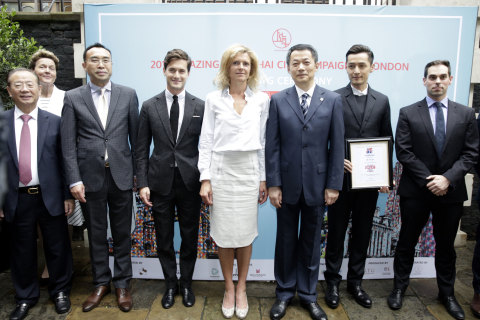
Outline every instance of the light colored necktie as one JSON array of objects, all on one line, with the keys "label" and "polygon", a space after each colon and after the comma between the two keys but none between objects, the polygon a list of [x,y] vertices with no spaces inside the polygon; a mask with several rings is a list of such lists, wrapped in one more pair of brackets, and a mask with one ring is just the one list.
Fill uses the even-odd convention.
[{"label": "light colored necktie", "polygon": [[[106,90],[106,88],[102,88],[101,90],[101,94],[99,99],[98,102],[97,110],[104,130],[106,129],[106,125],[108,113],[108,106],[107,99],[105,94]],[[108,157],[107,148],[105,150],[105,161],[107,161]]]},{"label": "light colored necktie", "polygon": [[106,125],[108,113],[108,105],[105,93],[106,89],[102,87],[100,97],[98,101],[98,106],[97,110],[104,129],[106,129]]},{"label": "light colored necktie", "polygon": [[20,117],[23,121],[23,124],[21,132],[19,150],[19,178],[20,182],[26,186],[32,180],[31,163],[31,139],[29,127],[28,122],[32,117],[29,115],[25,114]]}]

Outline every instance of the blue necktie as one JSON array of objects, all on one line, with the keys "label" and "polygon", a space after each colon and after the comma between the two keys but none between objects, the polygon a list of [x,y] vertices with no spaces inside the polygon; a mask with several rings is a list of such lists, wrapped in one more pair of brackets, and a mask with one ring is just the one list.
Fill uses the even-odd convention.
[{"label": "blue necktie", "polygon": [[437,147],[437,153],[439,157],[440,157],[445,141],[446,137],[445,130],[445,121],[443,111],[443,104],[440,102],[435,102],[434,104],[437,109],[436,116],[436,122],[435,135]]},{"label": "blue necktie", "polygon": [[300,106],[301,106],[303,113],[303,114],[305,118],[308,111],[308,107],[309,107],[307,103],[308,93],[305,93],[301,95],[302,100]]}]

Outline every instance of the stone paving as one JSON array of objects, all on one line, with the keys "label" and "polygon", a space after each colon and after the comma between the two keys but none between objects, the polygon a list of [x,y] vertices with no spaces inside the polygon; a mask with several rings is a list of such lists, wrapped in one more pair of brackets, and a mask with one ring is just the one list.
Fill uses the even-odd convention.
[{"label": "stone paving", "polygon": [[[186,319],[223,319],[220,308],[223,296],[223,283],[218,281],[194,281],[193,288],[196,295],[196,305],[191,308],[185,308],[181,302],[181,298],[177,297],[175,305],[167,311],[160,306],[165,284],[160,280],[147,280],[133,279],[130,285],[135,307],[128,313],[123,313],[117,308],[114,294],[108,294],[103,300],[100,306],[88,313],[81,312],[81,304],[92,289],[88,250],[84,248],[82,242],[73,242],[74,250],[74,264],[75,276],[71,295],[72,309],[68,315],[55,314],[54,305],[48,298],[46,288],[42,288],[39,303],[30,310],[28,319],[65,319],[69,320],[86,319],[116,320],[131,319],[167,320]],[[388,308],[386,299],[392,287],[392,280],[364,280],[363,285],[374,301],[372,309],[366,309],[358,305],[346,291],[346,286],[343,281],[340,289],[341,305],[335,310],[329,309],[324,302],[324,281],[318,283],[318,301],[327,313],[329,320],[346,319],[358,320],[383,319],[407,320],[422,319],[452,319],[437,300],[437,288],[435,279],[413,279],[405,297],[403,309],[394,312]],[[466,312],[466,319],[475,319],[468,306],[474,292],[471,286],[471,263],[474,241],[467,241],[467,247],[457,248],[457,278],[455,289],[457,299]],[[248,282],[247,288],[250,310],[246,319],[269,319],[269,310],[275,299],[275,284],[271,282]],[[9,272],[0,273],[0,319],[7,319],[14,306],[14,293]],[[290,306],[284,319],[289,320],[297,320],[310,319],[308,312],[300,306],[299,302],[296,298]]]}]

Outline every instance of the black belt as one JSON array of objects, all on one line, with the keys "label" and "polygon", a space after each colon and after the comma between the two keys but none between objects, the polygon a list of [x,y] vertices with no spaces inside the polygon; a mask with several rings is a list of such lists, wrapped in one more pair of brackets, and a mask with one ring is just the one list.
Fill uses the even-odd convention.
[{"label": "black belt", "polygon": [[20,187],[18,188],[18,192],[21,193],[26,193],[30,195],[34,195],[42,193],[41,192],[41,190],[40,185],[34,185],[36,186]]}]

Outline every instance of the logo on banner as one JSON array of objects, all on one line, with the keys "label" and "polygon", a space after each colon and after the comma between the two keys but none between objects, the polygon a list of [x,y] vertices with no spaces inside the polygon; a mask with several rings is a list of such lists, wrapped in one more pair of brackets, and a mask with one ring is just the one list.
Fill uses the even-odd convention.
[{"label": "logo on banner", "polygon": [[373,148],[371,147],[367,147],[366,150],[366,154],[373,154]]},{"label": "logo on banner", "polygon": [[290,44],[292,40],[290,32],[286,29],[282,28],[278,28],[280,29],[275,30],[272,36],[272,42],[274,46],[280,49],[284,49],[288,47]]},{"label": "logo on banner", "polygon": [[255,273],[251,273],[248,275],[252,278],[262,278],[266,277],[266,274],[261,272],[261,269],[259,268],[255,268]]},{"label": "logo on banner", "polygon": [[219,270],[216,268],[212,268],[211,271],[211,276],[214,277],[218,277],[219,275]]}]

